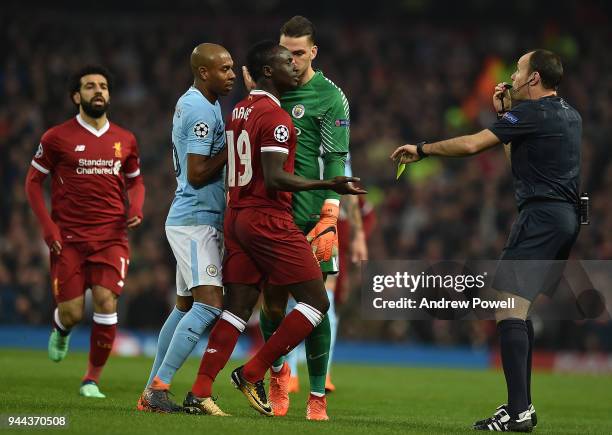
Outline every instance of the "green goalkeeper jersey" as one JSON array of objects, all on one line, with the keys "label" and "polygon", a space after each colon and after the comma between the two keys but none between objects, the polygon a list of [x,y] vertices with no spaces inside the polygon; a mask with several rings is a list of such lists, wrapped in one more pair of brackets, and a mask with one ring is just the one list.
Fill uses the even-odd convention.
[{"label": "green goalkeeper jersey", "polygon": [[[349,104],[342,90],[318,70],[310,81],[294,90],[283,94],[281,101],[282,108],[290,114],[297,131],[298,139],[295,162],[295,174],[310,179],[327,179],[344,174],[345,163],[349,145],[350,127]],[[299,191],[293,193],[293,211],[295,223],[303,230],[307,229],[319,220],[319,213],[325,199],[339,199],[339,195],[332,190]]]}]

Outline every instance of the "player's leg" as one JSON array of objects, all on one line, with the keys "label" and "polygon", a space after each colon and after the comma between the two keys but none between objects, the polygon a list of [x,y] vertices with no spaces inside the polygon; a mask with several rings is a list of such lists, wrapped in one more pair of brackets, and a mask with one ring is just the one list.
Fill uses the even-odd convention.
[{"label": "player's leg", "polygon": [[[190,310],[193,303],[193,299],[192,295],[186,296],[177,295],[176,304],[164,323],[158,336],[155,358],[145,388],[150,385],[164,359],[176,328],[178,324],[185,314]],[[177,275],[177,288],[179,288],[178,279]]]},{"label": "player's leg", "polygon": [[117,324],[117,303],[118,295],[112,291],[99,285],[92,286],[93,306],[93,320],[90,337],[90,347],[87,371],[82,379],[82,384],[80,390],[80,394],[86,397],[101,398],[106,396],[100,392],[98,385],[100,377],[104,367],[110,355],[116,334]]},{"label": "player's leg", "polygon": [[89,242],[87,248],[87,255],[84,269],[86,280],[92,289],[93,303],[93,321],[90,338],[90,347],[88,368],[84,376],[80,391],[82,396],[101,398],[105,397],[100,391],[98,386],[101,373],[110,355],[116,334],[118,317],[117,312],[117,300],[123,289],[129,263],[129,248],[126,242]]},{"label": "player's leg", "polygon": [[329,302],[326,295],[322,279],[318,278],[312,280],[289,285],[271,285],[271,289],[284,293],[290,290],[297,302],[296,307],[284,319],[276,332],[255,355],[244,366],[237,369],[232,373],[232,380],[243,391],[253,407],[264,415],[273,415],[272,410],[267,402],[263,388],[263,379],[267,370],[278,357],[289,352],[311,333],[316,326],[320,323],[329,307]]},{"label": "player's leg", "polygon": [[[289,393],[295,393],[299,392],[299,376],[298,367],[300,360],[304,357],[305,359],[305,346],[303,342],[285,356],[285,360],[287,361],[289,368],[290,372],[290,376],[287,389]],[[288,300],[286,313],[288,314],[295,307],[296,301],[292,297]]]},{"label": "player's leg", "polygon": [[221,313],[223,290],[221,278],[221,259],[223,242],[221,233],[211,226],[203,225],[191,227],[174,227],[180,235],[173,234],[172,227],[167,227],[167,233],[174,253],[177,260],[177,266],[193,298],[193,303],[191,308],[181,320],[177,326],[165,357],[152,384],[152,389],[168,390],[173,377],[193,350],[204,330],[214,322]]},{"label": "player's leg", "polygon": [[326,281],[327,293],[330,303],[330,308],[328,311],[328,316],[330,323],[330,346],[325,384],[325,392],[333,392],[336,388],[331,381],[331,368],[337,335],[339,319],[336,311],[335,296],[338,280],[338,275],[329,275]]},{"label": "player's leg", "polygon": [[225,252],[223,263],[223,276],[225,287],[225,293],[223,297],[223,305],[224,309],[209,336],[207,347],[203,355],[196,379],[183,404],[185,411],[192,413],[218,415],[225,415],[212,400],[212,385],[220,370],[226,365],[237,342],[239,335],[243,332],[255,306],[258,301],[260,292],[258,285],[262,280],[262,276],[252,260],[244,251],[242,246],[235,236],[235,228],[239,212],[230,208],[226,212],[224,224]]},{"label": "player's leg", "polygon": [[[264,290],[264,296],[262,306],[260,313],[260,324],[264,340],[267,341],[274,333],[280,325],[285,316],[288,297],[288,292],[283,292],[278,289],[272,289],[268,284]],[[285,360],[285,357],[282,356],[272,363],[270,374],[270,386],[269,390],[270,402],[275,416],[285,416],[289,408],[289,379],[291,375],[289,365]]]},{"label": "player's leg", "polygon": [[81,321],[84,313],[84,305],[85,277],[82,269],[83,257],[79,249],[80,244],[66,243],[63,248],[60,256],[52,252],[50,257],[52,289],[57,306],[53,314],[53,325],[48,344],[48,356],[53,361],[58,362],[64,359],[68,352],[71,329]]},{"label": "player's leg", "polygon": [[196,379],[184,402],[184,408],[188,413],[219,415],[226,415],[212,402],[212,386],[218,374],[226,365],[237,343],[239,336],[244,330],[254,307],[258,300],[260,292],[256,284],[237,284],[225,283],[226,292],[224,296],[224,309],[210,334],[207,347],[203,355]]}]

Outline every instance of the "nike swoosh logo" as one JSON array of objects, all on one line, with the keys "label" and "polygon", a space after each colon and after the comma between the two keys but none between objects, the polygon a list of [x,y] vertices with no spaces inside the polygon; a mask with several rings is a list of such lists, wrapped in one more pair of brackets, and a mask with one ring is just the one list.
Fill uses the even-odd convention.
[{"label": "nike swoosh logo", "polygon": [[336,229],[333,227],[329,227],[327,228],[316,236],[313,240],[313,241],[328,233],[332,232],[332,233],[336,234]]},{"label": "nike swoosh logo", "polygon": [[322,357],[328,354],[327,352],[321,354],[316,356],[308,355],[308,358],[311,360],[317,359]]},{"label": "nike swoosh logo", "polygon": [[188,331],[196,335],[196,336],[200,336],[200,334],[195,331],[189,327],[188,326]]}]

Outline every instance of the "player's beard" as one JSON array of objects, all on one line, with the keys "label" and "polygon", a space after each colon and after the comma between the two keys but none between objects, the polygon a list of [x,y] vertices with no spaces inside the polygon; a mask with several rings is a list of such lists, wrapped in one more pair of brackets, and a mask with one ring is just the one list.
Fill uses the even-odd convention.
[{"label": "player's beard", "polygon": [[106,100],[102,106],[94,106],[91,101],[87,102],[82,100],[81,102],[81,106],[83,110],[86,114],[92,118],[97,119],[101,117],[105,114],[108,109],[109,104]]}]

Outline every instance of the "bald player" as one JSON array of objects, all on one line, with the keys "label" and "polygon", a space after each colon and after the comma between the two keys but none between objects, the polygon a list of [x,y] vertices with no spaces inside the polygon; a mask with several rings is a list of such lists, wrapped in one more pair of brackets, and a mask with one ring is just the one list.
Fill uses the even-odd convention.
[{"label": "bald player", "polygon": [[218,98],[229,93],[234,84],[233,60],[227,50],[219,45],[206,43],[197,46],[192,52],[190,61],[195,83],[178,99],[173,118],[172,143],[174,170],[178,186],[166,222],[166,235],[176,260],[176,284],[177,294],[176,305],[160,331],[155,359],[146,387],[137,404],[139,410],[168,413],[181,411],[181,407],[169,400],[168,393],[173,376],[193,350],[203,332],[220,315],[223,295],[221,271],[223,244],[223,221],[226,201],[225,192],[225,166],[227,159],[223,118]]}]

